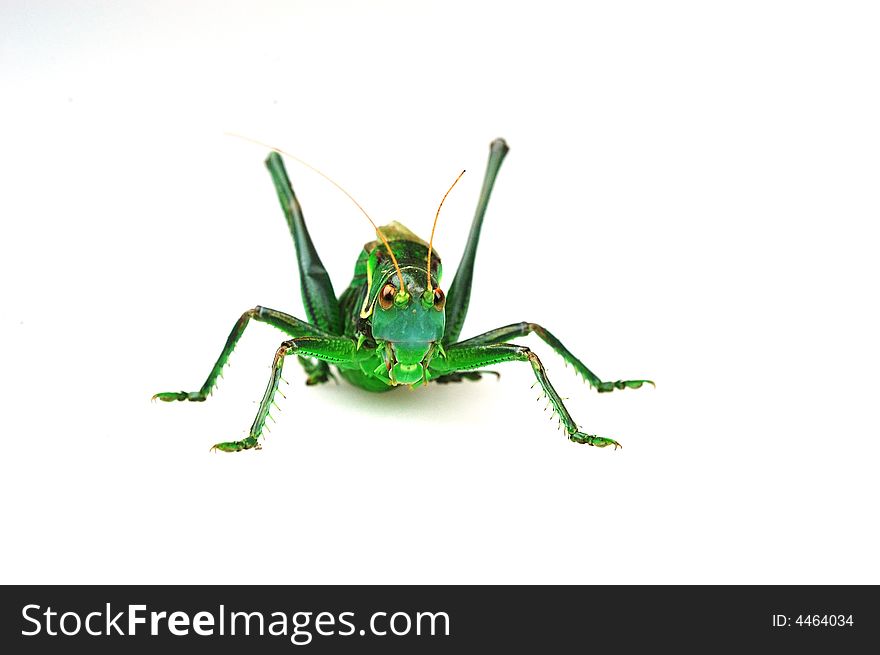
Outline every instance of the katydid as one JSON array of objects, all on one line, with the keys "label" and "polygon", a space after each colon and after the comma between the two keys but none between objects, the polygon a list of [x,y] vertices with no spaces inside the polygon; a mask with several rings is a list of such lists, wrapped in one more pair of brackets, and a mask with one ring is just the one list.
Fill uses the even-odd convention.
[{"label": "katydid", "polygon": [[[538,356],[527,347],[510,342],[534,332],[600,393],[655,384],[649,380],[602,381],[545,328],[530,322],[514,323],[459,342],[469,303],[475,258],[485,213],[498,171],[509,149],[504,140],[498,139],[491,143],[489,160],[473,222],[459,267],[446,295],[441,289],[442,262],[433,247],[433,236],[444,198],[437,209],[429,243],[395,221],[379,228],[357,202],[340,186],[327,178],[353,200],[374,226],[378,239],[365,244],[356,261],[353,280],[338,298],[309,234],[281,157],[282,151],[273,148],[266,161],[295,245],[306,321],[277,310],[257,306],[244,312],[235,324],[220,355],[199,391],[161,392],[152,397],[164,401],[204,401],[211,394],[230,355],[251,320],[267,323],[283,331],[288,337],[274,354],[270,378],[247,436],[241,440],[216,443],[211,449],[229,452],[260,448],[260,439],[276,395],[287,355],[297,355],[307,374],[307,385],[327,383],[333,365],[344,380],[367,391],[382,392],[401,386],[419,387],[423,385],[481,379],[482,368],[506,362],[528,362],[570,441],[600,447],[621,446],[616,440],[581,432],[552,385]],[[323,173],[298,158],[288,155],[326,177]]]}]

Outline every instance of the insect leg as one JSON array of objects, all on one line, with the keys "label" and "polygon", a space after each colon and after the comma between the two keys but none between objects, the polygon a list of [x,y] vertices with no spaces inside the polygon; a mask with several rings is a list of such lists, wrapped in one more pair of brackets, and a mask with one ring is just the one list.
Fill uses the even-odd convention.
[{"label": "insect leg", "polygon": [[247,437],[238,441],[216,443],[212,449],[230,452],[235,452],[259,447],[259,440],[279,385],[285,356],[296,354],[316,358],[322,361],[333,363],[341,363],[353,361],[356,356],[356,342],[350,339],[339,337],[324,337],[302,336],[283,342],[276,352],[272,363],[270,379]]},{"label": "insect leg", "polygon": [[251,319],[270,324],[293,337],[308,335],[331,336],[319,328],[280,311],[258,306],[243,313],[234,326],[228,337],[221,353],[201,388],[194,392],[162,392],[155,394],[152,398],[168,402],[173,401],[204,401],[211,393],[227,362],[230,355]]},{"label": "insect leg", "polygon": [[490,154],[477,207],[463,255],[455,276],[446,295],[446,329],[443,340],[444,344],[454,343],[458,339],[466,317],[471,290],[475,257],[484,217],[497,174],[509,148],[503,139],[497,139],[490,144]]},{"label": "insect leg", "polygon": [[306,385],[311,386],[325,383],[335,377],[331,371],[330,366],[325,362],[312,358],[299,356],[298,360],[305,371],[307,376]]},{"label": "insect leg", "polygon": [[465,380],[474,381],[479,381],[485,375],[492,375],[500,379],[500,374],[494,371],[488,370],[483,371],[460,371],[437,377],[433,379],[433,382],[440,384],[455,383]]},{"label": "insect leg", "polygon": [[522,322],[495,329],[458,343],[454,346],[469,346],[482,345],[502,342],[535,333],[570,365],[594,388],[599,392],[609,392],[615,389],[622,389],[629,388],[636,389],[648,384],[655,386],[652,380],[633,380],[603,381],[591,371],[577,358],[550,332],[538,324]]},{"label": "insect leg", "polygon": [[270,172],[296,248],[299,269],[302,297],[308,321],[328,333],[335,335],[342,335],[342,318],[330,278],[314,246],[305,223],[301,207],[295,195],[282,160],[278,152],[272,152],[266,160],[266,165]]},{"label": "insect leg", "polygon": [[445,357],[441,355],[431,360],[431,371],[436,375],[444,375],[452,372],[471,370],[508,361],[526,361],[530,363],[537,379],[563,426],[569,439],[577,443],[601,447],[612,446],[616,449],[620,444],[612,439],[584,433],[579,429],[566,408],[561,398],[552,385],[538,356],[526,347],[508,343],[473,345],[457,344],[448,348]]}]

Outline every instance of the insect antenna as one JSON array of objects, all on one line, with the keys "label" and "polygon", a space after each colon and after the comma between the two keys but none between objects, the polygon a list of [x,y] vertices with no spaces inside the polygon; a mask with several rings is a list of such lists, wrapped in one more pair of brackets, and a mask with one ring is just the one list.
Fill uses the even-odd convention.
[{"label": "insect antenna", "polygon": [[427,263],[428,291],[433,291],[433,288],[431,274],[431,267],[432,247],[434,235],[439,216],[440,211],[448,195],[467,170],[462,170],[461,172],[446,192],[441,200],[436,212],[433,224],[428,248]]},{"label": "insect antenna", "polygon": [[393,262],[400,285],[400,292],[405,294],[406,290],[400,267],[387,239],[380,229],[369,215],[356,199],[338,183],[320,170],[302,159],[267,143],[235,133],[225,131],[225,135],[234,137],[269,149],[285,156],[293,160],[315,172],[332,184],[351,200],[364,215],[373,227],[377,235],[383,243]]}]

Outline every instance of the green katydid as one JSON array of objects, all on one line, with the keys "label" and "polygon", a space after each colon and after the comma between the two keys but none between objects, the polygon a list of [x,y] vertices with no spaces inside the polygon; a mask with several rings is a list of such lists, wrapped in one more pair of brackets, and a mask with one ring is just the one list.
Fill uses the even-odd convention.
[{"label": "green katydid", "polygon": [[[248,434],[243,440],[217,443],[212,449],[233,452],[257,448],[278,388],[286,356],[296,354],[307,374],[307,385],[328,382],[332,364],[346,381],[368,391],[386,391],[402,385],[415,386],[480,379],[484,367],[511,361],[528,362],[571,442],[600,447],[620,445],[617,441],[580,431],[550,381],[538,356],[527,347],[509,342],[534,332],[600,393],[654,383],[649,380],[602,381],[545,328],[530,322],[514,323],[458,342],[468,308],[476,253],[486,208],[499,170],[509,148],[503,139],[498,139],[491,143],[489,160],[475,214],[460,265],[446,295],[440,290],[441,262],[433,247],[434,230],[446,194],[437,210],[428,244],[397,222],[379,228],[352,196],[327,176],[300,159],[274,148],[266,160],[296,248],[306,321],[261,305],[245,311],[235,324],[220,355],[198,392],[159,392],[152,398],[167,401],[204,401],[210,395],[230,355],[251,320],[268,323],[289,335],[275,353],[268,384]],[[365,245],[356,262],[353,280],[338,298],[311,239],[280,154],[287,155],[319,173],[345,193],[367,217],[379,238]]]}]

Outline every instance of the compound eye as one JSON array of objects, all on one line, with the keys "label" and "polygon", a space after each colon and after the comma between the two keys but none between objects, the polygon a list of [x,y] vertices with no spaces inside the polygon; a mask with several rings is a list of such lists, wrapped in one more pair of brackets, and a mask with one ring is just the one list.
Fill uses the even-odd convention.
[{"label": "compound eye", "polygon": [[391,308],[397,291],[396,287],[392,284],[389,283],[384,285],[378,297],[378,302],[382,309],[387,310]]},{"label": "compound eye", "polygon": [[445,305],[445,295],[440,289],[435,287],[433,293],[433,305],[435,309],[439,311],[443,309]]}]

